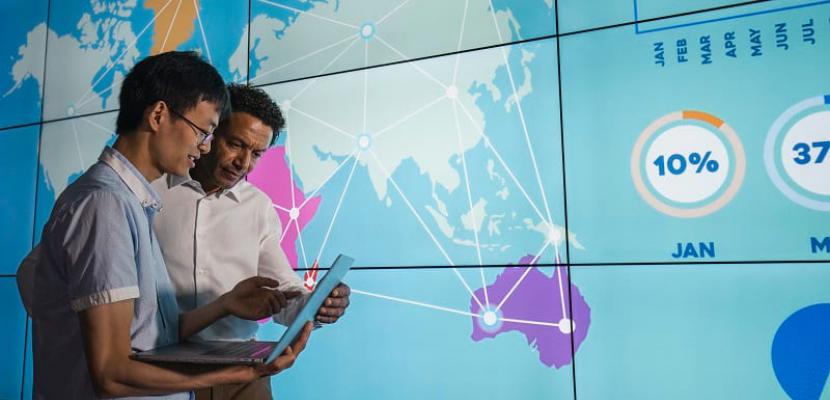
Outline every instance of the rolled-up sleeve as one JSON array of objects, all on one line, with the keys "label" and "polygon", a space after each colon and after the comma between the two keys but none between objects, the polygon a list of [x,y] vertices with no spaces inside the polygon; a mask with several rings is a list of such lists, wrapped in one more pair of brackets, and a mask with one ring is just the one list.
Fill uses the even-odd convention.
[{"label": "rolled-up sleeve", "polygon": [[139,297],[134,230],[136,226],[135,218],[128,203],[116,194],[108,192],[97,192],[81,200],[73,212],[64,217],[70,219],[67,224],[60,250],[54,254],[62,254],[68,286],[68,295],[72,309],[77,312],[95,306]]}]

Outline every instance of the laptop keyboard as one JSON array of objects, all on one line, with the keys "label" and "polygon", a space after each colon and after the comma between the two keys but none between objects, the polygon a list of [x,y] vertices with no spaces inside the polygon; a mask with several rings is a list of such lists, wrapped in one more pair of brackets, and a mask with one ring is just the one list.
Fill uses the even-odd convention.
[{"label": "laptop keyboard", "polygon": [[216,347],[205,352],[204,355],[219,355],[235,357],[244,357],[257,358],[267,356],[273,347],[273,345],[268,343],[255,342],[251,341],[246,341],[244,342],[230,342]]}]

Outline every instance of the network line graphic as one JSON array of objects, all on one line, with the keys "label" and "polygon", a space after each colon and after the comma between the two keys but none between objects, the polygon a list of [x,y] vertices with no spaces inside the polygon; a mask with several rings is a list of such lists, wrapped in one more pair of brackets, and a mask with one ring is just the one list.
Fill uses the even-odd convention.
[{"label": "network line graphic", "polygon": [[[533,110],[529,116],[524,99],[535,91],[530,84],[536,47],[510,45],[511,24],[517,24],[513,16],[487,2],[467,0],[458,18],[460,29],[454,33],[454,55],[372,69],[371,54],[385,52],[405,61],[414,57],[399,44],[390,25],[396,16],[422,3],[412,0],[400,1],[375,19],[342,20],[319,9],[300,10],[277,2],[261,0],[259,4],[278,10],[297,12],[296,23],[308,20],[349,29],[348,33],[279,65],[252,70],[250,84],[261,86],[279,102],[288,123],[283,145],[271,150],[282,150],[289,190],[279,188],[288,198],[272,203],[283,223],[280,240],[284,247],[294,247],[297,255],[294,266],[313,270],[316,263],[331,253],[333,243],[344,240],[336,227],[349,215],[350,197],[367,173],[374,186],[382,183],[388,208],[393,195],[403,218],[408,218],[435,256],[471,304],[444,303],[369,287],[354,287],[355,295],[469,318],[474,327],[474,341],[520,326],[531,344],[533,335],[558,338],[557,349],[566,352],[568,357],[551,357],[543,363],[559,367],[571,362],[570,335],[583,334],[588,327],[571,314],[569,270],[560,253],[567,232],[556,223],[562,211],[551,207],[551,187],[558,183],[539,158],[539,151],[558,155],[559,149],[547,142],[539,148],[540,139],[559,136],[557,132],[539,132],[556,124],[536,122]],[[41,159],[48,183],[56,195],[94,162],[101,145],[112,140],[115,112],[88,115],[88,108],[104,93],[117,91],[120,84],[119,65],[133,63],[138,44],[154,32],[153,52],[179,48],[174,39],[193,13],[193,34],[202,37],[204,55],[217,61],[208,46],[209,30],[204,30],[197,1],[156,1],[153,17],[107,64],[80,96],[66,108],[68,119],[46,124]],[[416,147],[429,151],[441,150],[444,160],[419,159],[436,186],[448,187],[447,169],[458,176],[456,200],[448,206],[439,202],[425,206],[409,181],[397,175],[403,158],[416,159],[425,155],[404,156],[392,153],[394,149],[407,149],[399,141],[425,122],[439,121]],[[347,122],[314,103],[341,75],[326,77],[349,54],[361,57],[363,70],[347,73],[356,86],[348,102],[355,106]],[[322,169],[321,175],[310,181],[301,164],[320,161],[303,152],[311,133],[319,143],[337,143],[337,149],[327,149],[332,167]],[[307,72],[315,78],[272,85],[265,81],[291,66],[298,66],[320,54],[331,58]],[[419,90],[406,101],[383,110],[387,98],[397,100],[387,74],[402,76]],[[473,32],[480,36],[483,26],[500,46],[484,51],[464,52],[466,36]],[[318,208],[322,192],[329,196],[330,214],[317,219],[319,237],[309,243],[306,227]],[[486,208],[504,203],[513,208],[514,222],[495,222]],[[497,118],[486,118],[475,99],[489,95],[501,111]],[[482,177],[486,171],[500,188],[497,196],[482,202],[481,193],[492,196]],[[541,313],[538,306],[529,315],[525,297],[541,295],[547,299]],[[444,230],[448,218],[458,209],[463,227],[455,227],[455,237]],[[493,243],[493,230],[503,237],[520,238],[519,245]],[[510,246],[523,249],[518,257],[492,259]],[[490,131],[498,119],[510,119],[508,131]],[[497,70],[503,77],[503,88],[492,83]],[[487,92],[470,93],[475,85],[486,87]],[[515,264],[503,270],[494,268],[492,264]],[[109,74],[112,84],[99,91]],[[316,278],[313,272],[308,275],[310,288]]]},{"label": "network line graphic", "polygon": [[[566,232],[555,224],[523,104],[522,87],[518,84],[509,55],[506,21],[500,21],[492,2],[474,2],[486,9],[499,44],[494,57],[505,71],[509,83],[508,100],[517,119],[525,156],[531,165],[533,180],[522,182],[476,116],[473,104],[462,100],[463,91],[459,77],[464,55],[460,53],[450,56],[452,61],[441,66],[451,69],[441,74],[419,62],[408,62],[396,68],[414,72],[421,87],[430,88],[425,100],[415,105],[407,105],[411,110],[396,110],[399,116],[379,129],[369,129],[371,119],[380,110],[373,110],[368,100],[374,96],[369,89],[375,70],[370,70],[370,51],[390,51],[406,61],[412,58],[397,47],[384,31],[385,23],[406,6],[417,2],[405,0],[397,4],[379,18],[355,23],[313,10],[302,10],[274,1],[258,0],[276,10],[297,13],[294,24],[305,18],[320,24],[349,28],[347,34],[295,58],[281,61],[277,66],[252,74],[251,84],[260,84],[284,69],[325,52],[337,52],[321,69],[308,71],[314,78],[293,83],[300,88],[286,97],[281,96],[279,85],[263,87],[278,101],[287,118],[286,136],[284,147],[291,189],[295,187],[296,165],[303,156],[296,154],[295,137],[314,135],[316,141],[334,141],[348,144],[338,148],[340,155],[336,166],[330,169],[304,198],[299,200],[293,190],[285,203],[274,202],[273,207],[288,220],[283,229],[281,242],[290,234],[296,235],[302,267],[314,269],[326,251],[358,166],[376,169],[401,199],[410,215],[416,222],[473,303],[470,311],[356,288],[352,292],[359,295],[473,318],[484,331],[496,330],[504,323],[546,327],[566,337],[580,327],[574,323],[568,309],[567,276],[563,276],[560,247]],[[485,276],[486,258],[482,250],[481,219],[469,218],[481,290],[475,291],[470,282],[457,268],[458,264],[408,193],[405,182],[399,182],[394,176],[394,169],[384,154],[384,142],[397,135],[403,135],[401,127],[442,108],[451,118],[447,126],[441,126],[446,142],[457,142],[456,151],[468,215],[475,215],[471,169],[467,159],[463,125],[468,125],[504,171],[543,227],[539,246],[519,267],[521,272],[495,297]],[[362,51],[363,71],[351,73],[349,78],[362,80],[354,103],[359,103],[356,124],[333,122],[324,108],[303,107],[303,100],[316,86],[325,85],[333,77],[323,77],[349,51]],[[560,318],[553,320],[534,320],[505,315],[506,305],[513,296],[522,291],[522,284],[537,264],[544,260],[556,265],[550,293],[558,299]],[[301,225],[308,202],[337,177],[347,175],[317,252],[307,246]],[[460,19],[455,51],[461,51],[472,3],[467,0]],[[298,127],[299,121],[317,126],[315,133]],[[535,186],[542,200],[534,199],[525,186]],[[266,176],[250,180],[255,184]]]}]

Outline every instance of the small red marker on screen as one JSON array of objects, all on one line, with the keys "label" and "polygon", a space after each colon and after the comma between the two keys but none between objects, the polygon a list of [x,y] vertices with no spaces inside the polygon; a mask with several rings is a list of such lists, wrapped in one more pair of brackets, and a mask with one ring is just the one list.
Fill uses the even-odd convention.
[{"label": "small red marker on screen", "polygon": [[304,275],[303,282],[304,280],[304,286],[308,291],[312,291],[316,284],[318,274],[319,266],[317,260],[315,260],[310,270],[307,270]]}]

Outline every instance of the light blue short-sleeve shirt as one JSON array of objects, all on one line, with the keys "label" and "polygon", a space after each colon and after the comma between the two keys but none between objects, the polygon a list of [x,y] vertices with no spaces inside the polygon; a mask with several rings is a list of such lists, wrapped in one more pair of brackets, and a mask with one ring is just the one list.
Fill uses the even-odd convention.
[{"label": "light blue short-sleeve shirt", "polygon": [[[61,194],[43,231],[40,262],[35,271],[33,314],[34,346],[34,398],[39,399],[96,399],[87,366],[77,312],[95,306],[134,298],[134,311],[130,333],[132,350],[145,350],[178,342],[178,309],[173,289],[152,227],[154,215],[162,208],[158,195],[146,180],[130,162],[116,150],[108,147],[93,166]],[[152,398],[189,399],[190,392]]]}]

